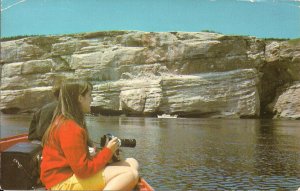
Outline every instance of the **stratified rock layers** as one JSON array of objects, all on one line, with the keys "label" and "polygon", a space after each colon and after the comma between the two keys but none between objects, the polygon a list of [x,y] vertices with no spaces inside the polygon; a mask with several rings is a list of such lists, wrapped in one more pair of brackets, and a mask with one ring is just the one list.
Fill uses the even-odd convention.
[{"label": "stratified rock layers", "polygon": [[53,83],[69,79],[82,79],[89,80],[94,85],[92,106],[94,112],[110,115],[115,114],[125,114],[141,116],[163,113],[177,114],[181,116],[206,117],[228,117],[232,118],[251,117],[260,117],[267,112],[279,118],[288,118],[299,119],[299,98],[300,64],[300,45],[298,40],[288,41],[263,40],[254,37],[226,36],[221,34],[200,32],[196,33],[176,32],[153,33],[132,31],[112,31],[104,32],[42,37],[30,37],[13,40],[1,40],[1,99],[0,110],[5,113],[32,112],[52,99],[51,90]]},{"label": "stratified rock layers", "polygon": [[137,115],[144,115],[156,113],[175,113],[182,116],[187,115],[194,115],[214,117],[230,117],[253,116],[259,116],[260,107],[259,96],[257,86],[259,79],[255,70],[251,69],[245,69],[226,72],[211,73],[177,76],[167,75],[159,77],[156,79],[143,78],[131,80],[121,80],[108,84],[94,85],[94,98],[93,105],[102,109],[113,111],[118,110]]}]

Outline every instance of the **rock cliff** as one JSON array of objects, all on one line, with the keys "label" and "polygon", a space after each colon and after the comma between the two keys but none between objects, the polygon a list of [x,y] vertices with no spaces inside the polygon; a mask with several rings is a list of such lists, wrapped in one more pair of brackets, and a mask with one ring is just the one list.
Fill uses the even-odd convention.
[{"label": "rock cliff", "polygon": [[163,32],[159,33],[132,31],[106,31],[101,32],[54,36],[38,36],[1,40],[1,100],[0,109],[4,113],[32,112],[54,98],[51,94],[52,85],[57,81],[72,79],[87,79],[94,85],[93,93],[94,99],[92,105],[93,112],[108,115],[117,115],[121,114],[141,116],[153,116],[164,113],[190,117],[219,117],[242,118],[266,117],[300,119],[300,40],[279,40],[261,39],[245,36],[228,36],[216,33],[194,32]]}]

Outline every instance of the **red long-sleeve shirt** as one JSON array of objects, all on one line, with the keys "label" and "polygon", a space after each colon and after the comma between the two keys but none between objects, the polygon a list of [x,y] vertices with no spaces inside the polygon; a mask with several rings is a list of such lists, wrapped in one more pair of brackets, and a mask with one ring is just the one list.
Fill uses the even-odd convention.
[{"label": "red long-sleeve shirt", "polygon": [[41,173],[40,177],[42,181],[46,187],[48,189],[65,180],[72,176],[74,174],[80,178],[86,178],[95,174],[104,167],[110,160],[112,156],[112,152],[108,147],[103,149],[92,158],[89,156],[87,142],[87,135],[85,129],[81,128],[75,121],[66,119],[66,120],[62,122],[59,128],[54,132],[53,137],[51,144],[44,145],[43,152],[42,154],[43,158],[41,164]]}]

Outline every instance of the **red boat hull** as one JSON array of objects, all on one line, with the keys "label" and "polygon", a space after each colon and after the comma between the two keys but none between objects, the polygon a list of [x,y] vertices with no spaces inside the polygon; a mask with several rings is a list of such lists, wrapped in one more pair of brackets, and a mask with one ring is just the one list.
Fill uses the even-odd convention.
[{"label": "red boat hull", "polygon": [[145,179],[141,178],[138,184],[138,190],[141,191],[154,191],[154,189],[147,183]]},{"label": "red boat hull", "polygon": [[26,134],[21,134],[19,135],[13,136],[1,139],[0,140],[0,152],[2,152],[13,145],[20,142],[28,142],[28,135]]},{"label": "red boat hull", "polygon": [[[0,152],[2,152],[6,150],[8,148],[12,146],[17,143],[22,142],[28,142],[28,135],[26,134],[22,134],[14,136],[13,136],[1,139],[0,140]],[[154,189],[144,180],[146,179],[141,178],[137,186],[137,190],[140,191],[154,191]],[[2,176],[1,174],[0,178]],[[1,170],[1,166],[0,168]]]}]

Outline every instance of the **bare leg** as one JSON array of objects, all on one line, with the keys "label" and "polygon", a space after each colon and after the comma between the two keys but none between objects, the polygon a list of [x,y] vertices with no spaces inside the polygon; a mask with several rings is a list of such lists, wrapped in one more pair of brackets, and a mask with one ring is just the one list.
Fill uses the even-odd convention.
[{"label": "bare leg", "polygon": [[132,158],[126,158],[125,161],[130,164],[130,167],[135,168],[133,169],[137,170],[139,169],[139,165],[136,159]]},{"label": "bare leg", "polygon": [[139,168],[139,165],[136,159],[132,158],[126,158],[125,160],[113,163],[108,166],[127,166],[132,168],[136,170],[140,169]]},{"label": "bare leg", "polygon": [[104,170],[104,176],[106,181],[106,185],[104,189],[105,190],[128,190],[132,190],[137,183],[138,181],[138,171],[130,167],[124,166],[107,166]]}]

